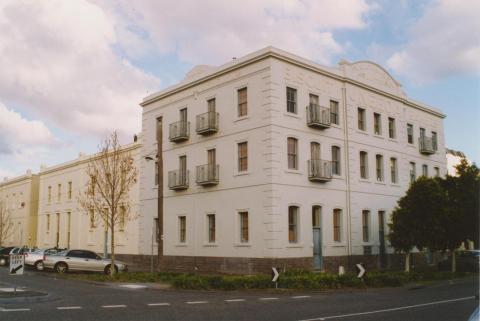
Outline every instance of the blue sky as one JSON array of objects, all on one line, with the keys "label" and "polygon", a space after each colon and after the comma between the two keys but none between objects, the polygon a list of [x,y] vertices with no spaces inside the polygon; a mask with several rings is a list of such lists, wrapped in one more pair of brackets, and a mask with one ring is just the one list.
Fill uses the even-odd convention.
[{"label": "blue sky", "polygon": [[40,164],[52,165],[75,158],[81,152],[94,153],[101,138],[114,129],[119,131],[125,143],[140,130],[141,109],[138,104],[144,96],[177,82],[196,64],[218,65],[269,45],[275,46],[326,65],[335,65],[340,59],[374,61],[385,67],[403,86],[409,97],[440,109],[448,116],[444,121],[447,146],[465,152],[470,159],[480,162],[479,125],[480,111],[480,1],[471,0],[390,1],[360,0],[297,0],[193,1],[157,1],[61,0],[39,1],[5,0],[0,3],[0,29],[10,31],[0,33],[0,153],[0,177],[20,175],[28,168],[38,172]]}]

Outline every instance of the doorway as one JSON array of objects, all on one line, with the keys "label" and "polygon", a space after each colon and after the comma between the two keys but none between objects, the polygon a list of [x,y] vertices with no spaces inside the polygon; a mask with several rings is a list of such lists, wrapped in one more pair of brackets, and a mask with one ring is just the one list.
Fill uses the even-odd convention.
[{"label": "doorway", "polygon": [[322,240],[321,214],[321,206],[312,206],[312,221],[313,243],[313,265],[315,270],[322,270],[323,268]]}]

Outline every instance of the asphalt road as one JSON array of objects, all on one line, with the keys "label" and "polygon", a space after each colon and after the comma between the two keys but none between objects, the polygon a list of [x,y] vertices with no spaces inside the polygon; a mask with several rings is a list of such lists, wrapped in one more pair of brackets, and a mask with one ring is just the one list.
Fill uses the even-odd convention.
[{"label": "asphalt road", "polygon": [[0,320],[134,320],[224,320],[253,321],[279,320],[292,321],[349,320],[434,321],[455,321],[466,320],[480,302],[475,297],[479,292],[478,278],[472,278],[442,282],[418,289],[406,288],[396,288],[353,291],[322,292],[260,291],[243,291],[235,292],[163,290],[151,288],[132,289],[117,285],[102,285],[56,277],[53,273],[31,271],[22,276],[9,276],[6,268],[0,268],[0,283],[11,284],[49,293],[48,297],[36,298],[31,302],[19,300],[0,299]]}]

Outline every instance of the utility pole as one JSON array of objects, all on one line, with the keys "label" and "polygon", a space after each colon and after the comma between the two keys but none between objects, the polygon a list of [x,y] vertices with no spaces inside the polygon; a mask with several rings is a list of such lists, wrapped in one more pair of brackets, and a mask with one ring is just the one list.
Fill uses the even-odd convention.
[{"label": "utility pole", "polygon": [[156,130],[157,138],[157,152],[158,190],[158,205],[157,203],[158,211],[157,215],[158,229],[159,234],[157,242],[158,246],[158,255],[157,268],[160,269],[160,262],[162,262],[163,254],[163,236],[164,238],[163,229],[163,153],[162,149],[163,139],[163,133],[162,116],[157,119],[157,126]]}]

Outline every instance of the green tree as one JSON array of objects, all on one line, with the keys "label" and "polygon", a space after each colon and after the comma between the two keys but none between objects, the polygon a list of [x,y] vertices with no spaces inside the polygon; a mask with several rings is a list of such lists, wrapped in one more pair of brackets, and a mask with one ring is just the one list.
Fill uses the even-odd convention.
[{"label": "green tree", "polygon": [[411,250],[416,247],[420,250],[427,247],[434,251],[443,247],[442,240],[439,234],[443,234],[443,229],[441,224],[445,209],[445,195],[439,180],[425,177],[421,177],[411,184],[405,195],[398,202],[397,206],[392,214],[392,221],[389,225],[390,229],[389,239],[391,244],[397,252],[402,252],[406,254],[405,265],[405,271],[409,271],[409,262]]}]

